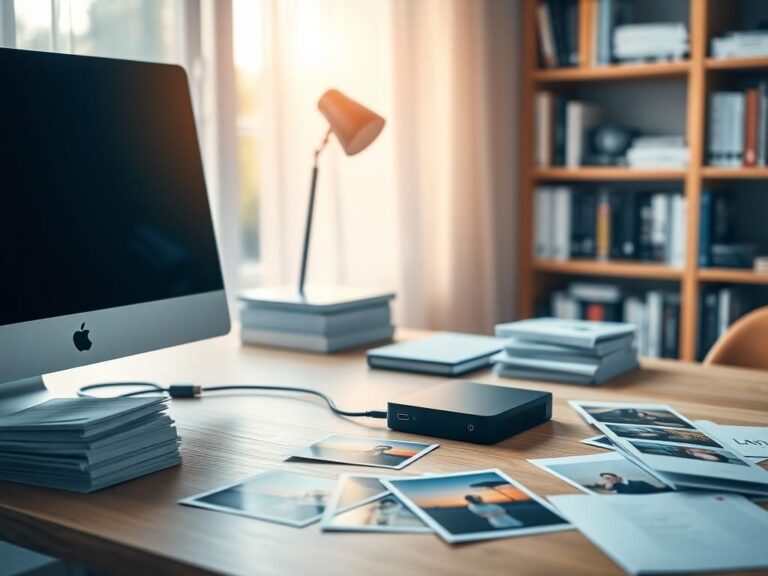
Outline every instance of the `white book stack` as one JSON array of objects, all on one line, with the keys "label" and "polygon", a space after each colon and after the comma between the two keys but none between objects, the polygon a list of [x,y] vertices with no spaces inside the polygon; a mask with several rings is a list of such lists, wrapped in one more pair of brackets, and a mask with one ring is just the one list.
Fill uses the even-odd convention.
[{"label": "white book stack", "polygon": [[712,57],[716,59],[744,58],[768,56],[768,31],[762,30],[753,31],[731,32],[721,37],[713,38],[711,42],[711,49]]},{"label": "white book stack", "polygon": [[647,169],[670,168],[683,168],[687,166],[689,158],[689,151],[682,136],[642,136],[634,139],[631,146],[628,150],[626,156],[628,166],[632,168]]},{"label": "white book stack", "polygon": [[613,40],[614,58],[620,61],[627,62],[665,60],[682,60],[689,51],[689,41],[688,32],[685,25],[681,23],[642,23],[615,26]]},{"label": "white book stack", "polygon": [[174,422],[166,413],[165,397],[145,398],[79,398],[55,399],[3,418],[0,424],[0,480],[29,484],[84,493],[91,492],[180,464],[179,441]]},{"label": "white book stack", "polygon": [[637,352],[633,344],[635,337],[635,327],[629,324],[614,322],[593,322],[581,320],[567,320],[555,318],[540,318],[496,325],[496,336],[507,338],[505,349],[491,359],[495,362],[495,372],[500,376],[521,379],[588,385],[599,385],[638,367]]},{"label": "white book stack", "polygon": [[330,353],[371,344],[390,341],[395,333],[391,318],[390,303],[395,294],[348,288],[335,287],[331,288],[314,287],[303,297],[299,296],[294,287],[278,289],[263,289],[248,291],[240,295],[241,307],[240,314],[242,343],[325,353]]}]

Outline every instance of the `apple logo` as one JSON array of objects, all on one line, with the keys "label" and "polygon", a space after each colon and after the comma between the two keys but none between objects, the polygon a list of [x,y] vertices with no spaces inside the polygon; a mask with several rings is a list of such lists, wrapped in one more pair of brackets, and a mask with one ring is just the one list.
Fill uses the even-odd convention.
[{"label": "apple logo", "polygon": [[85,321],[81,326],[79,331],[76,331],[73,335],[73,340],[74,344],[78,351],[86,351],[90,350],[92,346],[92,342],[89,338],[89,330],[85,329]]}]

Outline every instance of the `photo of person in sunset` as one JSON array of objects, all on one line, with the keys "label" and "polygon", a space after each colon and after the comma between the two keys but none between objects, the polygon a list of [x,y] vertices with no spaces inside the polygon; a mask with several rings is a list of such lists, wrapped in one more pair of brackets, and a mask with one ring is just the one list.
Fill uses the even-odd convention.
[{"label": "photo of person in sunset", "polygon": [[449,542],[456,542],[518,535],[562,529],[568,524],[545,503],[499,471],[490,470],[478,472],[403,479],[392,479],[383,481],[398,497],[439,534]]}]

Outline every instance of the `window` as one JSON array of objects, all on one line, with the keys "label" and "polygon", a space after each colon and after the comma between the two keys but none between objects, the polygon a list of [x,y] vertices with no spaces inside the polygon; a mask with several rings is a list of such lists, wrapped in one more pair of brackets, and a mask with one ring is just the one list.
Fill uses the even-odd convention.
[{"label": "window", "polygon": [[239,176],[239,200],[241,227],[241,251],[244,268],[252,267],[260,258],[259,218],[259,151],[261,130],[260,87],[262,83],[263,60],[261,39],[262,3],[254,0],[235,0],[233,4],[234,40],[234,52],[237,98],[236,126]]}]

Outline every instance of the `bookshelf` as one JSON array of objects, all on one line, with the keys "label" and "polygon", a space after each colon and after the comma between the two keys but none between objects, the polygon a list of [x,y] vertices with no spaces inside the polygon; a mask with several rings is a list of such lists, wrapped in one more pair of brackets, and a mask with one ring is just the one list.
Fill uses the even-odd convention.
[{"label": "bookshelf", "polygon": [[[534,316],[538,302],[556,286],[576,277],[592,280],[615,278],[623,282],[665,282],[677,288],[681,298],[679,341],[679,358],[694,362],[697,351],[700,295],[710,284],[725,283],[768,287],[768,275],[745,269],[698,268],[698,249],[701,189],[708,186],[726,186],[731,181],[768,180],[768,168],[722,168],[706,166],[707,109],[708,93],[717,88],[728,75],[768,71],[768,57],[719,60],[707,57],[710,39],[734,25],[733,3],[726,0],[669,0],[686,4],[690,45],[689,58],[679,62],[596,66],[588,64],[597,0],[578,0],[578,41],[580,64],[570,68],[540,68],[536,13],[538,0],[524,0],[521,138],[521,157],[519,208],[519,278],[518,309],[521,317]],[[569,93],[583,86],[654,82],[682,82],[685,87],[685,135],[691,156],[686,169],[645,170],[617,167],[538,167],[534,165],[534,99],[536,91],[544,89]],[[681,188],[687,202],[684,266],[677,268],[662,264],[630,261],[568,260],[564,261],[538,260],[534,258],[534,191],[538,185],[549,182],[671,183]]]}]

